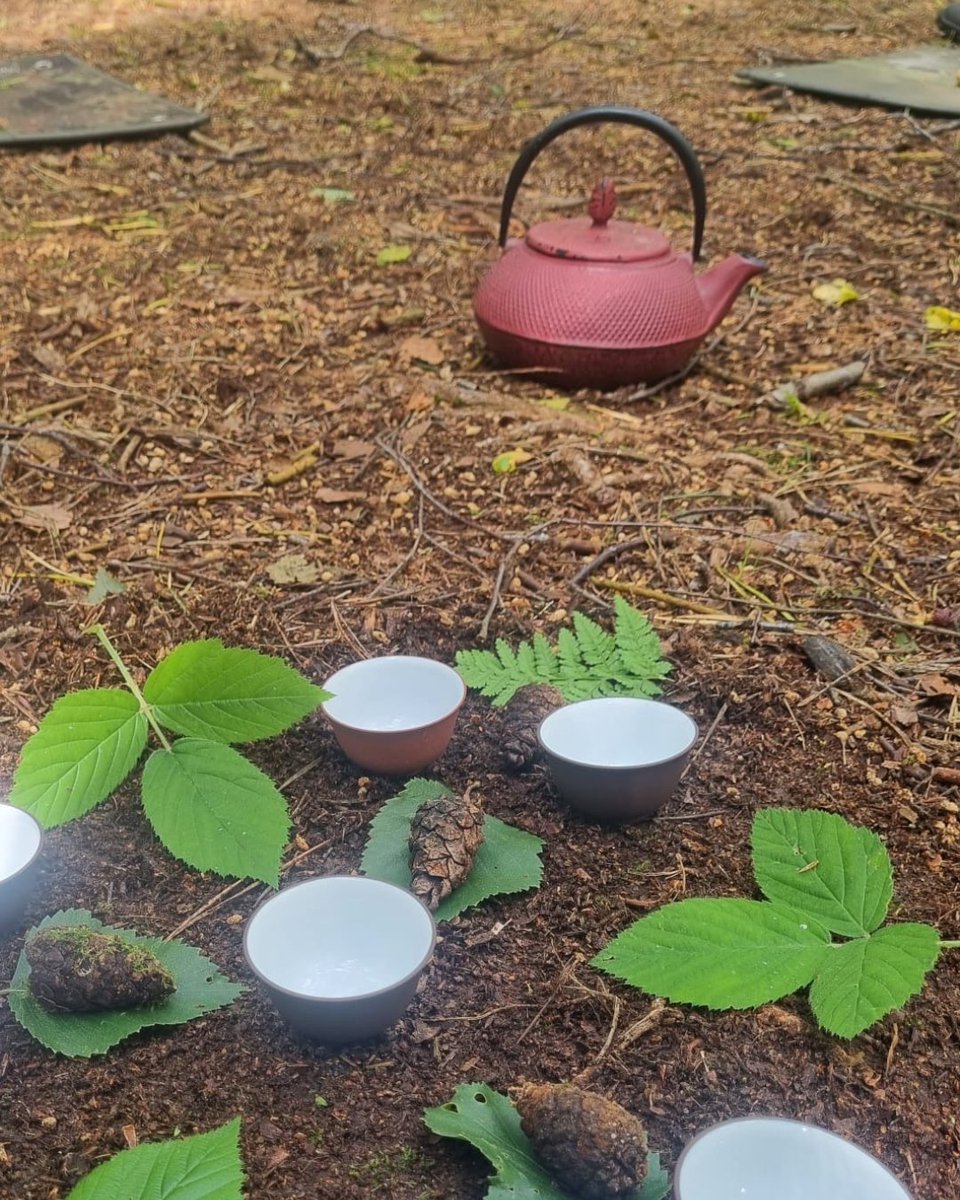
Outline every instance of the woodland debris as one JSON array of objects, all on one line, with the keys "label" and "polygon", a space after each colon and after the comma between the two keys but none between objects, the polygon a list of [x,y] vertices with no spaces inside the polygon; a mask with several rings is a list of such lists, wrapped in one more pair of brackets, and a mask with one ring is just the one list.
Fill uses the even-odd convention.
[{"label": "woodland debris", "polygon": [[536,762],[540,755],[538,732],[540,722],[565,703],[562,694],[552,685],[534,683],[519,688],[503,711],[500,746],[504,764],[509,770],[520,772],[527,770]]},{"label": "woodland debris", "polygon": [[618,1200],[637,1189],[646,1175],[647,1137],[642,1124],[622,1106],[604,1097],[568,1084],[525,1084],[516,1102],[524,1133],[531,1139],[536,1153],[560,1186],[585,1200]]},{"label": "woodland debris", "polygon": [[841,391],[859,382],[866,368],[866,361],[855,361],[840,367],[816,373],[779,385],[765,397],[765,402],[773,408],[785,408],[791,400],[806,401],[826,394]]},{"label": "woodland debris", "polygon": [[591,461],[587,454],[573,447],[565,447],[555,455],[564,463],[600,507],[608,507],[615,503],[618,497],[616,490],[607,484],[601,472]]},{"label": "woodland debris", "polygon": [[411,825],[410,842],[412,880],[410,889],[433,911],[466,880],[472,868],[475,856],[484,839],[482,803],[472,798],[469,787],[463,796],[442,796],[426,801],[418,808]]},{"label": "woodland debris", "polygon": [[819,674],[830,683],[843,679],[848,689],[854,691],[861,687],[860,681],[850,677],[858,667],[858,660],[841,645],[829,638],[819,635],[810,635],[803,640],[803,648],[806,655]]},{"label": "woodland debris", "polygon": [[156,1003],[173,993],[176,987],[174,977],[152,952],[116,934],[104,934],[84,926],[60,926],[42,930],[27,941],[24,951],[30,969],[29,986],[40,1005],[49,1011],[79,1013],[134,1008]]}]

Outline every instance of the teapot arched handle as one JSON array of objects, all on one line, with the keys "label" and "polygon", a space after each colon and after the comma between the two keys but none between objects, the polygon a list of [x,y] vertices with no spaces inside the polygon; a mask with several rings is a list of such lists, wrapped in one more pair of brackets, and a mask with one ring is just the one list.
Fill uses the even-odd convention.
[{"label": "teapot arched handle", "polygon": [[707,209],[705,177],[692,147],[674,126],[658,115],[650,111],[615,105],[601,105],[588,107],[559,117],[524,145],[506,183],[501,209],[499,245],[505,247],[515,198],[524,177],[535,159],[547,145],[566,132],[583,125],[610,121],[634,125],[654,133],[669,145],[683,166],[690,186],[694,208],[692,257],[695,262],[700,256]]}]

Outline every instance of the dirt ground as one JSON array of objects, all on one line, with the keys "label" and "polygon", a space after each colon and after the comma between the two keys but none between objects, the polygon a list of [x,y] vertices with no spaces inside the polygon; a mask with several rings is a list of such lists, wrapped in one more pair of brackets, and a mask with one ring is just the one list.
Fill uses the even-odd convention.
[{"label": "dirt ground", "polygon": [[[120,77],[212,113],[202,136],[4,156],[0,168],[0,780],[9,782],[20,746],[64,690],[118,682],[86,626],[100,619],[138,672],[182,640],[209,636],[283,655],[317,680],[354,657],[404,649],[451,661],[457,648],[559,628],[576,607],[604,621],[618,587],[651,617],[676,667],[667,692],[705,731],[693,771],[653,824],[614,830],[584,823],[558,804],[542,774],[504,775],[489,707],[472,697],[436,774],[454,789],[478,779],[489,811],[546,839],[541,890],[485,904],[448,925],[410,1015],[383,1039],[339,1053],[296,1043],[256,989],[241,960],[240,935],[259,888],[200,911],[225,882],[181,867],[150,835],[133,784],[84,819],[50,833],[30,922],[67,905],[154,935],[177,929],[250,990],[231,1008],[175,1030],[142,1034],[94,1061],[57,1059],[36,1045],[0,1001],[0,1195],[6,1200],[59,1200],[89,1169],[128,1144],[209,1129],[241,1113],[250,1199],[480,1200],[487,1166],[473,1150],[431,1137],[420,1115],[466,1081],[500,1088],[580,1074],[641,1116],[670,1167],[694,1132],[724,1117],[760,1112],[811,1119],[856,1140],[882,1158],[919,1200],[953,1200],[960,1190],[960,957],[944,955],[920,996],[849,1044],[819,1032],[802,997],[744,1014],[660,1006],[585,964],[639,913],[681,895],[751,895],[750,818],[763,805],[821,806],[873,827],[889,845],[896,873],[895,913],[960,937],[957,741],[960,656],[958,392],[960,336],[925,329],[928,306],[960,307],[960,135],[950,124],[739,85],[738,65],[886,50],[933,39],[932,5],[738,0],[665,6],[489,3],[65,4],[5,0],[0,30],[5,50],[66,48]],[[741,251],[769,261],[685,378],[647,394],[561,393],[487,360],[471,315],[471,291],[492,259],[501,186],[522,142],[561,112],[601,100],[654,108],[691,136],[708,174],[707,262]],[[628,216],[689,239],[689,201],[667,152],[635,132],[606,127],[572,133],[540,157],[518,202],[516,226],[573,212],[603,172],[617,177]],[[284,877],[357,869],[368,821],[398,784],[359,778],[318,716],[253,754],[289,796],[299,845],[322,847]],[[867,363],[860,383],[803,404],[776,399],[777,385],[855,361]],[[812,632],[843,645],[857,665],[831,686],[803,650]],[[84,597],[100,566],[127,586],[95,608]],[[812,291],[842,278],[859,298],[835,308]],[[17,935],[0,945],[0,982],[10,977],[21,946]],[[515,472],[494,474],[492,460],[519,448]],[[377,255],[398,245],[410,254],[391,266]]]}]

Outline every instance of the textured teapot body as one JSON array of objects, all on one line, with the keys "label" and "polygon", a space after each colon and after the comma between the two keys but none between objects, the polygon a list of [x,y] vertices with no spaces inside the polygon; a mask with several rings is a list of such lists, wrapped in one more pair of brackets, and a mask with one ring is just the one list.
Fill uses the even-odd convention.
[{"label": "textured teapot body", "polygon": [[[747,280],[766,269],[759,260],[734,255],[699,276],[692,265],[699,254],[706,211],[705,182],[693,151],[674,128],[653,113],[623,108],[596,108],[559,118],[525,147],[508,180],[501,215],[500,242],[504,252],[481,281],[474,296],[475,315],[488,348],[504,365],[542,374],[560,385],[606,389],[657,380],[683,370],[710,330],[720,321]],[[667,141],[685,167],[694,199],[695,221],[692,253],[678,253],[659,230],[612,219],[616,201],[611,181],[601,180],[590,199],[590,216],[537,224],[523,240],[508,242],[506,235],[515,194],[532,159],[557,135],[579,125],[610,118],[649,128]]]},{"label": "textured teapot body", "polygon": [[541,367],[569,386],[615,387],[658,378],[680,371],[710,330],[709,318],[688,258],[669,250],[662,256],[643,262],[591,262],[544,254],[522,241],[510,244],[479,285],[474,300],[475,314],[488,347],[502,361],[521,368]]}]

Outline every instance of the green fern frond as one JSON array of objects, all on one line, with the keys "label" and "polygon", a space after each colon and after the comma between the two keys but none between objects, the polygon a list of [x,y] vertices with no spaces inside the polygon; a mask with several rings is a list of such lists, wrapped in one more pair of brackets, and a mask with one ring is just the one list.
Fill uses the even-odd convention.
[{"label": "green fern frond", "polygon": [[648,620],[619,595],[615,598],[615,621],[612,635],[580,611],[572,614],[573,629],[563,628],[558,632],[556,650],[539,630],[530,642],[522,641],[514,651],[504,639],[497,639],[494,650],[464,650],[457,653],[456,666],[466,684],[490,699],[496,708],[505,705],[519,688],[532,683],[555,685],[566,701],[616,695],[648,697],[660,694],[658,681],[670,673],[670,664],[662,658],[661,641]]},{"label": "green fern frond", "polygon": [[660,639],[649,621],[620,595],[614,595],[615,618],[614,633],[618,656],[626,673],[645,679],[663,678],[670,670],[670,665],[663,659]]},{"label": "green fern frond", "polygon": [[594,621],[579,611],[574,611],[571,616],[582,659],[591,666],[607,671],[614,667],[616,661],[617,647],[615,638],[604,630]]},{"label": "green fern frond", "polygon": [[543,633],[538,631],[533,637],[533,649],[535,660],[535,679],[544,682],[554,679],[558,672],[557,656]]}]

